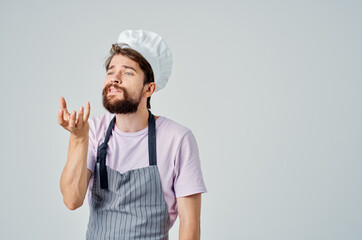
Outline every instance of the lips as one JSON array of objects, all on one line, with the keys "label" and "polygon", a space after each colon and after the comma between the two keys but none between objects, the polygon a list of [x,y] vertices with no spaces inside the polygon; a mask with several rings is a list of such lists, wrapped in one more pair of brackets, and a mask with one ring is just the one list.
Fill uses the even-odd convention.
[{"label": "lips", "polygon": [[119,89],[117,89],[113,87],[112,87],[110,88],[109,88],[108,92],[111,93],[111,92],[114,93],[119,92],[123,92]]}]

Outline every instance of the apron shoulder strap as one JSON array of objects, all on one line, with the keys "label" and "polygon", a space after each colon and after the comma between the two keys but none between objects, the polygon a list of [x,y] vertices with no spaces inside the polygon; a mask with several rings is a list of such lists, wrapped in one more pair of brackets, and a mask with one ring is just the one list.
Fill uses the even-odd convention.
[{"label": "apron shoulder strap", "polygon": [[148,125],[148,144],[149,160],[149,164],[150,166],[155,165],[157,165],[156,143],[156,135],[155,118],[153,114],[152,114],[150,110],[148,110],[149,114]]}]

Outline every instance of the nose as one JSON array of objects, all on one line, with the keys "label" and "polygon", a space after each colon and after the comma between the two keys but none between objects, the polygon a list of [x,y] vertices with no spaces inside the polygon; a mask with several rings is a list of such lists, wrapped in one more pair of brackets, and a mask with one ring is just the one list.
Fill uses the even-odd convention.
[{"label": "nose", "polygon": [[112,78],[111,80],[111,84],[120,84],[122,82],[120,76],[116,76],[118,75],[114,76],[113,80]]},{"label": "nose", "polygon": [[112,79],[111,82],[113,85],[114,83],[119,84],[120,82],[120,80],[116,78],[117,79]]},{"label": "nose", "polygon": [[121,80],[122,74],[121,76],[122,72],[123,71],[115,71],[115,72],[112,79],[111,78],[111,83],[113,84],[117,83],[115,84],[119,84],[123,81]]}]

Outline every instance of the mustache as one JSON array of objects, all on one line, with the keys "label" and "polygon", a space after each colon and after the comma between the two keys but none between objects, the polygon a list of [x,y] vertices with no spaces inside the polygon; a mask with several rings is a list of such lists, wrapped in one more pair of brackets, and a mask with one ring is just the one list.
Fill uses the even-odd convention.
[{"label": "mustache", "polygon": [[117,85],[117,84],[112,83],[110,84],[109,84],[105,87],[103,92],[106,93],[108,92],[111,87],[112,87],[118,90],[123,90],[121,91],[126,92],[126,89],[123,87]]}]

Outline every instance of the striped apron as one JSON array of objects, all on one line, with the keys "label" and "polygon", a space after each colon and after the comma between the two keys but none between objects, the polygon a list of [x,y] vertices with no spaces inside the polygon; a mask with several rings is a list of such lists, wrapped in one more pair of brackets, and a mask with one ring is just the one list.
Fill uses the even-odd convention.
[{"label": "striped apron", "polygon": [[94,175],[90,205],[90,213],[86,236],[87,240],[119,239],[146,240],[150,239],[157,240],[168,240],[168,234],[170,222],[168,208],[164,197],[159,173],[157,165],[156,150],[156,139],[155,118],[149,109],[148,125],[148,136],[149,166],[131,170],[121,173],[106,166],[106,162],[107,148],[110,135],[115,122],[116,115],[109,124],[104,142],[98,147],[97,160],[94,171]]}]

